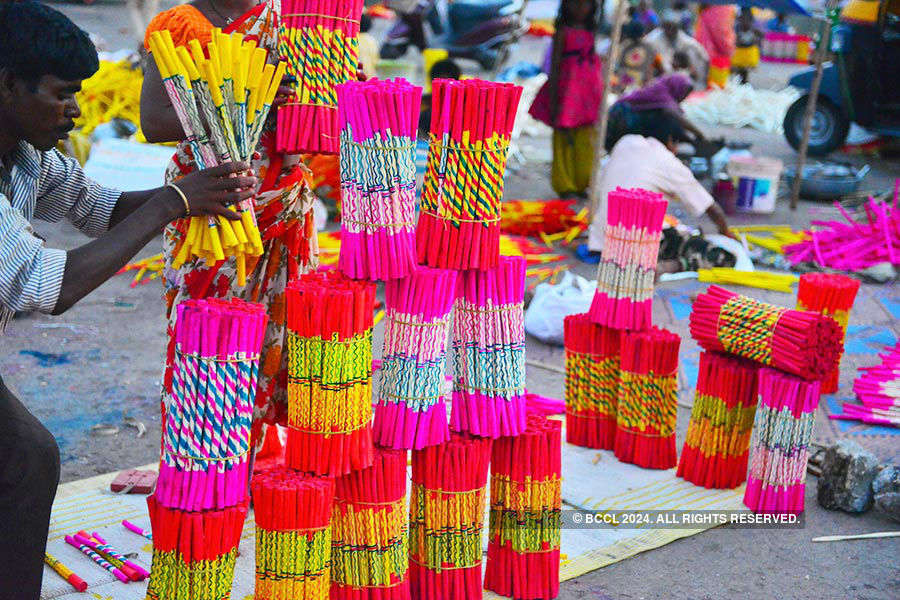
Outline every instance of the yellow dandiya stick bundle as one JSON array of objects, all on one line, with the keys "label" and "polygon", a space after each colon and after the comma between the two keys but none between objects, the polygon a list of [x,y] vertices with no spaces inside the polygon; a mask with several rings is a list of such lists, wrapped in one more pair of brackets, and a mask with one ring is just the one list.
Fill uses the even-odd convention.
[{"label": "yellow dandiya stick bundle", "polygon": [[739,285],[788,293],[792,292],[791,285],[798,281],[799,277],[791,274],[762,271],[740,271],[732,268],[718,267],[707,269],[698,269],[698,281],[707,283],[728,284]]}]

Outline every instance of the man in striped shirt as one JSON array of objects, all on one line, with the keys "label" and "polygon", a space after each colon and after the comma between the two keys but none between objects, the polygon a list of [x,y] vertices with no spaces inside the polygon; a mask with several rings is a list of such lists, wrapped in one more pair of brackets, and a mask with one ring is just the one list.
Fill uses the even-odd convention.
[{"label": "man in striped shirt", "polygon": [[[38,311],[60,315],[111,276],[173,220],[188,214],[238,216],[226,207],[251,195],[257,179],[239,174],[250,168],[243,162],[225,165],[186,176],[175,185],[141,192],[121,192],[103,187],[85,177],[77,162],[60,154],[54,146],[67,136],[80,112],[75,96],[83,80],[98,70],[97,52],[87,35],[59,12],[36,2],[0,3],[0,322],[16,311]],[[0,527],[7,541],[0,545],[0,600],[36,600],[40,596],[43,560],[51,508],[59,477],[59,452],[54,438],[0,381]],[[67,219],[83,232],[97,239],[68,252],[44,247],[43,241],[35,236],[29,221],[34,217],[49,221]]]}]

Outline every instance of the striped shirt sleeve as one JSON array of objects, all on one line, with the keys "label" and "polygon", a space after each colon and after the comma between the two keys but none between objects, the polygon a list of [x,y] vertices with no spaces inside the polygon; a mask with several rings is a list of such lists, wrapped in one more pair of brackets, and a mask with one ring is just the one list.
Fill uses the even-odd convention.
[{"label": "striped shirt sleeve", "polygon": [[52,312],[56,305],[61,288],[66,261],[66,252],[62,250],[45,248],[43,241],[36,237],[30,224],[19,210],[13,207],[5,195],[0,194],[0,240],[4,240],[0,247],[0,305],[12,311],[38,311],[47,313]]}]

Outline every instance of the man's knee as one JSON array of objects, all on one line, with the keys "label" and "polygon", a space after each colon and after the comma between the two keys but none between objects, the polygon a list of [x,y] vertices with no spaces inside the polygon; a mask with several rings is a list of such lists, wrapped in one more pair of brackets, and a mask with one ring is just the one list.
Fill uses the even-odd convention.
[{"label": "man's knee", "polygon": [[35,419],[34,423],[23,423],[7,441],[11,444],[0,474],[0,487],[4,495],[21,496],[41,505],[53,500],[60,475],[60,455],[58,446],[52,434]]}]

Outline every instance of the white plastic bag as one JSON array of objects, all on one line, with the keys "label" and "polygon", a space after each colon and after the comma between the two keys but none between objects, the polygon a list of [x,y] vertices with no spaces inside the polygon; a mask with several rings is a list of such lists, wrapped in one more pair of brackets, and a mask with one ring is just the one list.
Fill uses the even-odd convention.
[{"label": "white plastic bag", "polygon": [[543,283],[537,286],[534,297],[525,313],[524,320],[526,332],[548,344],[564,345],[564,318],[569,315],[588,312],[595,292],[596,283],[566,271],[558,284]]}]

